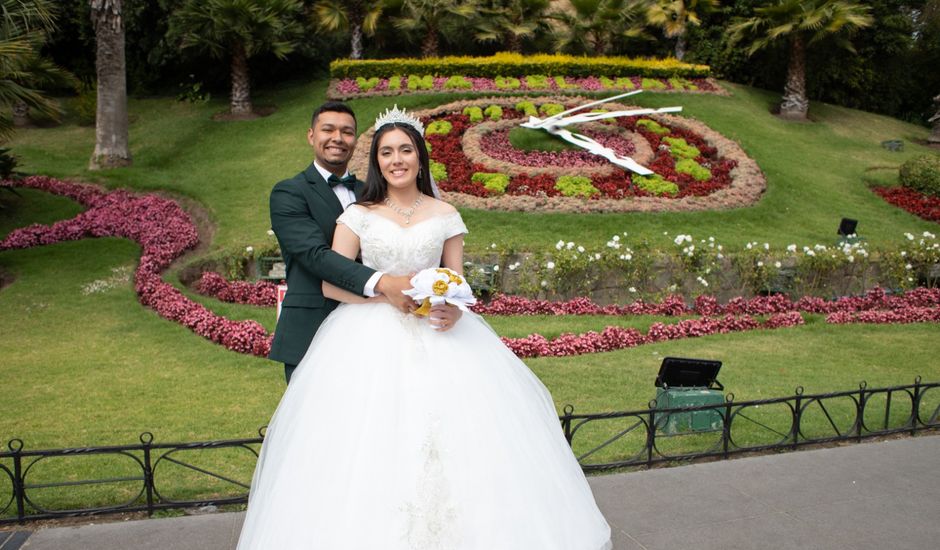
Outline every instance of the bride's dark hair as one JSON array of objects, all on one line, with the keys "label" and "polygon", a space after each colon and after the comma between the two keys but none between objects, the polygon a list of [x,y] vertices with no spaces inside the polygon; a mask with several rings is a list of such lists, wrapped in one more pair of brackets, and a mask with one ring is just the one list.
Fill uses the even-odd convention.
[{"label": "bride's dark hair", "polygon": [[382,136],[391,131],[397,129],[403,131],[410,139],[418,152],[419,162],[419,175],[417,179],[417,186],[419,191],[424,194],[433,197],[433,190],[431,184],[429,162],[429,156],[424,139],[416,129],[408,124],[396,122],[381,126],[374,134],[369,154],[369,164],[365,187],[360,203],[374,204],[384,201],[387,196],[387,184],[381,172],[378,162],[378,146]]}]

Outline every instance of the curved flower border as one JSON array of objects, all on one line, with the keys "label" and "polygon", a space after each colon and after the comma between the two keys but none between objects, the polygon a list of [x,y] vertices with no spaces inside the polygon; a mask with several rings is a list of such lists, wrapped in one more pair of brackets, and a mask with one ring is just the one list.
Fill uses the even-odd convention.
[{"label": "curved flower border", "polygon": [[[508,195],[480,197],[458,192],[442,191],[442,198],[455,206],[467,208],[512,211],[569,212],[698,211],[738,208],[756,204],[766,189],[766,179],[755,161],[746,155],[739,145],[698,121],[672,115],[655,115],[650,118],[701,136],[708,145],[715,148],[719,156],[737,164],[730,172],[731,184],[706,196],[687,196],[679,198],[645,197],[632,197],[628,199],[601,199],[585,200],[577,197]],[[415,112],[415,116],[426,119],[462,111],[465,107],[474,106],[482,108],[493,104],[511,107],[518,102],[532,99],[517,95],[516,97],[493,97],[453,102],[430,109]],[[368,166],[368,152],[375,130],[371,128],[360,136],[350,165],[351,171],[366,174]],[[539,101],[568,103],[589,100],[583,97],[542,97]],[[632,107],[618,104],[606,104],[608,109],[627,109]]]},{"label": "curved flower border", "polygon": [[923,194],[915,190],[903,187],[874,187],[873,191],[889,203],[923,219],[935,222],[940,223],[940,197],[934,197]]},{"label": "curved flower border", "polygon": [[[527,92],[531,94],[563,92],[567,90],[573,93],[598,92],[606,92],[610,93],[630,91],[623,87],[605,87],[598,77],[575,78],[565,77],[566,88],[560,87],[554,78],[548,78],[544,88],[527,88],[524,77],[519,78],[520,82],[519,89],[503,90],[497,87],[493,78],[465,77],[472,85],[471,89],[449,88],[445,85],[449,77],[433,77],[433,89],[407,89],[407,77],[402,77],[399,89],[389,89],[389,78],[380,79],[373,88],[363,92],[355,79],[330,79],[326,94],[327,99],[344,100],[373,97],[383,97],[403,95],[421,95],[447,93],[480,93],[516,95]],[[653,89],[647,90],[654,93],[689,94],[707,94],[725,96],[732,94],[724,88],[713,77],[685,79],[699,88],[693,91],[687,88],[675,89],[669,79],[661,78],[652,78],[665,85],[665,89]],[[630,77],[635,89],[641,88],[644,77]]]},{"label": "curved flower border", "polygon": [[272,337],[256,320],[234,321],[213,313],[204,306],[189,299],[172,285],[162,280],[160,274],[173,262],[198,244],[198,233],[192,220],[175,201],[152,194],[134,194],[125,190],[105,191],[90,185],[68,182],[41,176],[31,176],[21,180],[0,182],[2,186],[31,188],[71,198],[88,209],[73,218],[48,225],[37,224],[14,230],[0,242],[0,251],[27,248],[92,237],[120,237],[129,239],[141,245],[142,255],[134,277],[136,293],[141,304],[151,308],[160,316],[183,325],[203,337],[236,352],[264,356],[268,353]]}]

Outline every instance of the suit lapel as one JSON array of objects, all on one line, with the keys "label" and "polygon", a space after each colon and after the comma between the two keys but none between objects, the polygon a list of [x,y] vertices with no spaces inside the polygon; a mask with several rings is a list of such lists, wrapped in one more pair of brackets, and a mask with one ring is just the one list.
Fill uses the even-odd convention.
[{"label": "suit lapel", "polygon": [[312,162],[304,173],[305,177],[312,188],[321,198],[326,205],[333,211],[336,217],[343,213],[342,205],[330,186],[322,177]]}]

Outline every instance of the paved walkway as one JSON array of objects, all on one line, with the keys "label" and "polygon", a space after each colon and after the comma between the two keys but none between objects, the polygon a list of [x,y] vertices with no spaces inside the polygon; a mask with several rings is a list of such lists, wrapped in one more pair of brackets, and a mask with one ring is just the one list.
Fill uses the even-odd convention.
[{"label": "paved walkway", "polygon": [[[940,435],[795,452],[590,478],[597,501],[613,529],[614,550],[732,549],[907,550],[935,550],[940,547]],[[223,513],[209,515],[42,529],[30,535],[21,550],[234,550],[244,513]],[[6,550],[4,540],[10,533],[0,532],[0,550]]]}]

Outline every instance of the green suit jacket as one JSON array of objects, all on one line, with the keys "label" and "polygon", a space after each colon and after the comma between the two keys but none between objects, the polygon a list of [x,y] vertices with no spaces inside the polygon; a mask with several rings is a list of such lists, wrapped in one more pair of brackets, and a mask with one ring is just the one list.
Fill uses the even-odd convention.
[{"label": "green suit jacket", "polygon": [[[342,205],[329,185],[312,163],[305,171],[274,186],[270,198],[271,226],[277,238],[286,266],[288,290],[283,305],[268,358],[288,364],[299,364],[322,321],[339,303],[325,298],[322,292],[322,282],[326,280],[341,288],[362,295],[366,283],[375,271],[332,251],[331,247],[337,218],[343,211]],[[357,182],[356,195],[361,193],[363,182]]]}]

